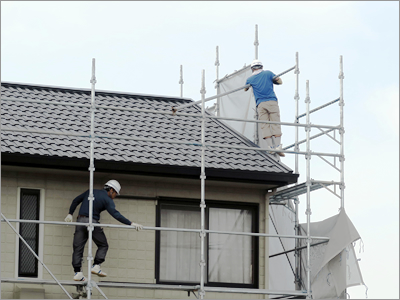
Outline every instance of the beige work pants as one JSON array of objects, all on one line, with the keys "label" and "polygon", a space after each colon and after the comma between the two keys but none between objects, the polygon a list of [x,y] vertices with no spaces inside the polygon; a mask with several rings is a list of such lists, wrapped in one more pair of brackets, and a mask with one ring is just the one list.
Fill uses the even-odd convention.
[{"label": "beige work pants", "polygon": [[[260,120],[280,122],[280,112],[279,107],[277,101],[264,101],[257,106],[258,118]],[[265,124],[261,124],[261,133],[263,138],[268,138],[272,136],[278,137],[282,135],[281,128],[281,124],[267,124],[263,123]]]}]

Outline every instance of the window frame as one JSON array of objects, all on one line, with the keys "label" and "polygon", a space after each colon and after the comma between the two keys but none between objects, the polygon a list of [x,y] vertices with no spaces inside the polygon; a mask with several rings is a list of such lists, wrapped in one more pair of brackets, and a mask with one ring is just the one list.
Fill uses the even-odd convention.
[{"label": "window frame", "polygon": [[[252,262],[253,266],[252,273],[253,283],[249,284],[242,283],[212,282],[209,281],[209,240],[208,233],[205,242],[206,259],[205,286],[217,287],[240,288],[259,288],[259,237],[255,236],[252,237],[252,247],[253,251],[252,256]],[[217,200],[206,200],[205,223],[206,221],[205,228],[209,229],[209,208],[241,209],[248,210],[252,213],[252,233],[259,233],[259,203],[239,202],[232,202]],[[156,211],[156,227],[161,227],[161,212],[163,204],[188,205],[195,207],[199,207],[200,203],[199,199],[181,198],[160,197],[157,202]],[[157,284],[186,285],[193,285],[193,282],[175,281],[166,281],[160,280],[160,253],[161,249],[160,232],[158,229],[155,233],[156,234],[155,243],[155,276]]]},{"label": "window frame", "polygon": [[[16,215],[19,220],[21,216],[20,212],[21,208],[21,199],[24,190],[36,191],[39,195],[39,205],[38,220],[44,220],[45,198],[45,190],[41,188],[23,187],[18,187],[17,196],[17,210]],[[43,279],[43,266],[36,258],[37,270],[37,276],[19,276],[20,252],[20,245],[24,243],[20,239],[18,235],[16,235],[15,262],[15,278],[32,278]],[[38,224],[38,236],[37,234],[38,251],[37,255],[43,262],[44,244],[44,224]],[[20,232],[20,222],[16,222],[16,229],[19,234]]]}]

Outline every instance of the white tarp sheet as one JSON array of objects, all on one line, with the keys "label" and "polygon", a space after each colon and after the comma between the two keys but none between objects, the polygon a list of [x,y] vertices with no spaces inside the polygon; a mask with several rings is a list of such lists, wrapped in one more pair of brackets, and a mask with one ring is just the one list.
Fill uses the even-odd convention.
[{"label": "white tarp sheet", "polygon": [[[311,283],[312,294],[314,299],[331,298],[336,298],[340,296],[347,287],[364,284],[356,256],[354,251],[353,242],[357,241],[360,237],[356,229],[343,208],[339,214],[320,222],[315,222],[310,224],[310,236],[325,236],[330,238],[329,242],[315,246],[310,248]],[[303,283],[306,284],[307,276],[306,270],[307,256],[307,249],[301,251],[302,266],[301,270],[302,274]],[[300,224],[301,228],[301,234],[306,236],[307,224]],[[312,240],[311,244],[321,242],[321,240]],[[302,240],[302,246],[306,246],[306,240]]]},{"label": "white tarp sheet", "polygon": [[[292,291],[295,290],[295,274],[294,276],[295,268],[295,251],[286,254],[282,254],[278,256],[275,256],[269,259],[269,290],[288,290]],[[293,212],[283,205],[269,205],[269,234],[291,235],[295,235],[295,216]],[[295,239],[289,238],[269,238],[269,255],[272,255],[284,252],[295,248]]]},{"label": "white tarp sheet", "polygon": [[[220,105],[219,109],[221,117],[237,118],[244,119],[254,120],[256,115],[254,95],[251,87],[246,93],[244,89],[227,95],[220,98]],[[247,66],[237,72],[223,78],[219,84],[219,95],[245,85],[247,79],[252,74],[250,66]],[[254,136],[256,123],[223,120],[229,125],[237,131],[252,141],[255,141]]]}]

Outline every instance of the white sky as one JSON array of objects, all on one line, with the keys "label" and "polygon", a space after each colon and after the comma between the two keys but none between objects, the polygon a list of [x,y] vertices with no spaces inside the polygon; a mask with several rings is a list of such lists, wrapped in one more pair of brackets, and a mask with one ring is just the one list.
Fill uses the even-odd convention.
[{"label": "white sky", "polygon": [[[300,113],[305,112],[305,79],[310,81],[311,109],[339,97],[339,56],[343,55],[344,66],[345,132],[345,209],[364,241],[364,252],[357,253],[365,283],[368,287],[368,298],[399,299],[399,40],[399,5],[398,1],[314,2],[227,1],[221,2],[184,2],[48,1],[1,1],[1,80],[5,81],[84,88],[90,88],[91,59],[96,58],[97,89],[161,95],[180,96],[179,69],[183,65],[185,97],[200,99],[201,69],[205,69],[207,97],[214,95],[215,65],[215,48],[219,45],[220,77],[239,69],[254,59],[255,24],[259,29],[259,59],[263,61],[266,69],[279,73],[295,65],[295,53],[300,52]],[[295,113],[294,90],[294,73],[282,76],[284,84],[275,88],[280,104],[282,122],[293,122]],[[328,191],[319,191],[312,194],[312,221],[319,221],[338,213],[339,201]],[[338,125],[339,121],[338,105],[312,115],[311,122],[315,124]],[[339,180],[338,174],[328,177],[330,168],[317,157],[313,157],[311,175],[313,179]],[[312,143],[312,149],[338,153],[339,146],[328,146],[329,137]],[[360,286],[347,289],[352,298],[365,298],[365,287]],[[283,146],[294,142],[293,127],[284,127]],[[304,159],[300,158],[300,183],[305,181]],[[305,198],[301,198],[300,213],[301,221],[305,221]],[[283,162],[294,169],[293,156],[287,155]]]}]

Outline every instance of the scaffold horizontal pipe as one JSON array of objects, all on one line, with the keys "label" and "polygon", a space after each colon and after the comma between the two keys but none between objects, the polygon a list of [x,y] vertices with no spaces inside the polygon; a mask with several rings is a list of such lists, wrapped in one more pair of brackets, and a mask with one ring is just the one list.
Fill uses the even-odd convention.
[{"label": "scaffold horizontal pipe", "polygon": [[[144,283],[115,282],[104,282],[100,281],[95,284],[100,287],[119,288],[147,289],[168,290],[193,291],[198,291],[200,287],[199,285],[172,285]],[[259,289],[223,288],[209,287],[205,286],[205,291],[212,292],[240,293],[251,294],[259,294],[282,295],[305,295],[306,291],[288,291]],[[1,278],[1,283],[9,283],[32,284],[54,285],[58,284],[55,282],[50,280],[40,279],[16,278]],[[61,280],[60,283],[66,286],[86,286],[87,282]]]},{"label": "scaffold horizontal pipe", "polygon": [[[209,115],[206,115],[206,118],[215,119],[234,121],[243,122],[256,123],[273,124],[277,124],[289,126],[302,127],[320,128],[331,129],[340,129],[340,126],[321,125],[317,125],[311,124],[310,125],[297,123],[283,122],[279,122],[259,120],[254,120],[235,118],[221,117]],[[117,110],[137,112],[152,113],[158,114],[171,115],[171,111],[163,111],[143,109],[130,108],[114,106],[110,106],[96,105],[95,108],[99,108]],[[4,100],[14,101],[31,102],[35,103],[48,104],[66,105],[88,107],[89,109],[92,105],[78,105],[66,103],[46,101],[34,100],[24,99],[24,100],[17,98],[14,99],[8,98]],[[201,118],[203,114],[185,113],[178,113],[178,112],[174,115],[181,116],[192,117],[196,117]],[[188,103],[188,107],[194,104],[196,103]],[[74,135],[72,134],[62,134],[65,135]],[[213,97],[221,96],[222,94]],[[9,132],[13,130],[8,129]],[[201,100],[197,101],[201,103]],[[177,109],[181,107],[177,107]]]},{"label": "scaffold horizontal pipe", "polygon": [[[241,232],[221,231],[209,230],[205,230],[206,233],[222,234],[243,235],[263,237],[286,238],[291,238],[306,239],[306,236],[288,235],[278,235],[259,233]],[[66,225],[69,226],[88,226],[90,223],[76,222],[72,222],[52,221],[32,220],[12,219],[8,219],[9,222],[32,223],[39,224]],[[199,233],[202,231],[199,229],[171,228],[163,227],[159,227],[143,226],[143,230],[167,231],[184,232],[188,232]],[[134,226],[127,225],[107,224],[97,223],[91,224],[95,227],[99,227],[118,228],[136,230]],[[329,240],[329,237],[322,237],[314,236],[310,238],[314,239]],[[5,221],[3,218],[1,221]]]},{"label": "scaffold horizontal pipe", "polygon": [[[40,100],[27,99],[17,98],[0,98],[3,100],[21,102],[35,103],[42,104],[48,104],[68,106],[77,106],[91,108],[92,106],[90,105],[61,102],[46,101]],[[101,108],[104,109],[108,109],[126,111],[136,112],[153,113],[158,114],[171,115],[171,111],[164,111],[144,109],[132,108],[113,106],[97,105],[93,106],[97,109]],[[177,113],[175,114],[179,116],[198,117],[200,118],[202,116],[201,114],[185,113]]]},{"label": "scaffold horizontal pipe", "polygon": [[210,292],[229,293],[233,293],[254,294],[262,294],[277,295],[304,296],[308,293],[307,292],[303,290],[295,291],[270,290],[262,289],[254,289],[232,288],[227,288],[211,287],[207,287],[206,285],[205,290],[206,292]]},{"label": "scaffold horizontal pipe", "polygon": [[[96,282],[96,285],[100,287],[116,287],[146,289],[154,289],[171,290],[194,291],[198,289],[199,285],[164,285],[160,284],[138,283],[112,282],[103,282],[99,281],[101,282]],[[1,278],[1,283],[11,283],[34,284],[38,284],[55,285],[56,282],[49,280],[42,279],[14,278]],[[67,286],[86,286],[87,282],[61,280],[60,283]]]},{"label": "scaffold horizontal pipe", "polygon": [[[253,150],[258,151],[281,152],[290,154],[313,155],[321,156],[340,157],[340,154],[325,153],[313,152],[307,153],[307,152],[284,150],[276,150],[256,147],[238,146],[218,144],[209,144],[205,143],[206,148],[207,147],[228,148],[232,149]],[[159,139],[151,139],[134,137],[119,136],[106,135],[102,136],[95,136],[95,138],[112,139],[117,139],[137,141],[148,142],[153,142],[175,144],[190,145],[197,146],[201,146],[201,143],[192,141],[188,142],[171,140]],[[2,131],[35,133],[46,134],[57,134],[69,136],[90,137],[85,135],[78,134],[57,132],[51,131],[30,130],[20,129],[3,129],[2,127]]]},{"label": "scaffold horizontal pipe", "polygon": [[219,119],[223,120],[236,121],[254,123],[275,124],[291,126],[298,127],[322,128],[331,129],[340,129],[340,126],[323,125],[319,125],[309,124],[310,125],[298,123],[282,122],[269,121],[259,120],[251,120],[247,119],[231,118],[225,117],[211,116],[207,116],[207,118],[214,119]]},{"label": "scaffold horizontal pipe", "polygon": [[291,67],[293,68],[289,68],[289,69],[274,76],[273,79],[277,78],[287,73],[296,68],[296,66]]},{"label": "scaffold horizontal pipe", "polygon": [[[310,140],[314,139],[330,132],[336,129],[331,129],[329,130],[328,130],[324,132],[317,134],[311,137],[310,136]],[[289,149],[295,146],[297,144],[292,144],[282,149],[285,150]],[[302,144],[306,142],[306,139],[304,139],[298,142],[297,143],[298,145]]]},{"label": "scaffold horizontal pipe", "polygon": [[70,103],[66,102],[52,101],[38,100],[23,98],[5,97],[1,97],[1,100],[4,101],[9,101],[22,102],[33,103],[51,105],[57,105],[68,106],[83,107],[90,108],[91,106],[92,105],[88,104]]},{"label": "scaffold horizontal pipe", "polygon": [[[208,147],[227,148],[234,149],[251,150],[260,151],[281,152],[290,154],[313,155],[321,156],[340,157],[340,154],[325,153],[313,152],[307,153],[307,152],[283,150],[276,150],[264,148],[255,147],[239,146],[228,145],[218,144],[209,144],[205,143],[205,146]],[[120,136],[114,136],[108,135],[106,136],[95,136],[96,138],[111,139],[118,139],[138,141],[147,142],[154,142],[174,144],[190,145],[197,146],[201,146],[201,143],[195,142],[189,142],[179,141],[160,139],[152,139],[132,137]],[[63,133],[51,131],[30,130],[16,129],[4,129],[0,129],[3,131],[36,133],[47,134],[57,134],[69,136],[90,137],[85,135],[69,133]]]},{"label": "scaffold horizontal pipe", "polygon": [[190,106],[198,104],[204,101],[205,102],[207,102],[223,96],[233,93],[246,88],[250,87],[250,83],[246,85],[239,88],[234,89],[230,91],[220,94],[207,98],[203,99],[205,100],[200,100],[185,104],[173,108],[174,111],[176,111]]},{"label": "scaffold horizontal pipe", "polygon": [[72,133],[74,132],[69,133],[56,131],[48,131],[42,130],[28,129],[8,128],[1,128],[1,131],[15,132],[34,133],[43,134],[62,135],[67,136],[86,137],[90,137],[90,133],[85,134],[79,133]]},{"label": "scaffold horizontal pipe", "polygon": [[[316,108],[309,111],[310,114],[317,111],[321,109],[337,102],[341,99],[339,98],[336,99],[325,104],[321,106]],[[299,115],[298,118],[299,119],[307,115],[306,114],[306,113]]]},{"label": "scaffold horizontal pipe", "polygon": [[[1,283],[11,283],[32,284],[39,284],[54,285],[58,285],[55,281],[43,279],[39,279],[19,278],[1,278]],[[86,286],[87,282],[75,281],[58,280],[63,286]]]},{"label": "scaffold horizontal pipe", "polygon": [[335,185],[339,185],[342,183],[340,182],[332,181],[328,181],[316,180],[312,179],[310,180],[312,184],[321,183],[319,184]]},{"label": "scaffold horizontal pipe", "polygon": [[341,157],[341,155],[339,154],[326,153],[312,152],[308,153],[308,152],[297,151],[281,150],[276,150],[264,148],[253,147],[237,146],[217,144],[207,144],[206,142],[205,146],[208,147],[228,148],[233,149],[253,150],[258,151],[280,152],[291,154],[296,154],[318,156],[320,156]]}]

